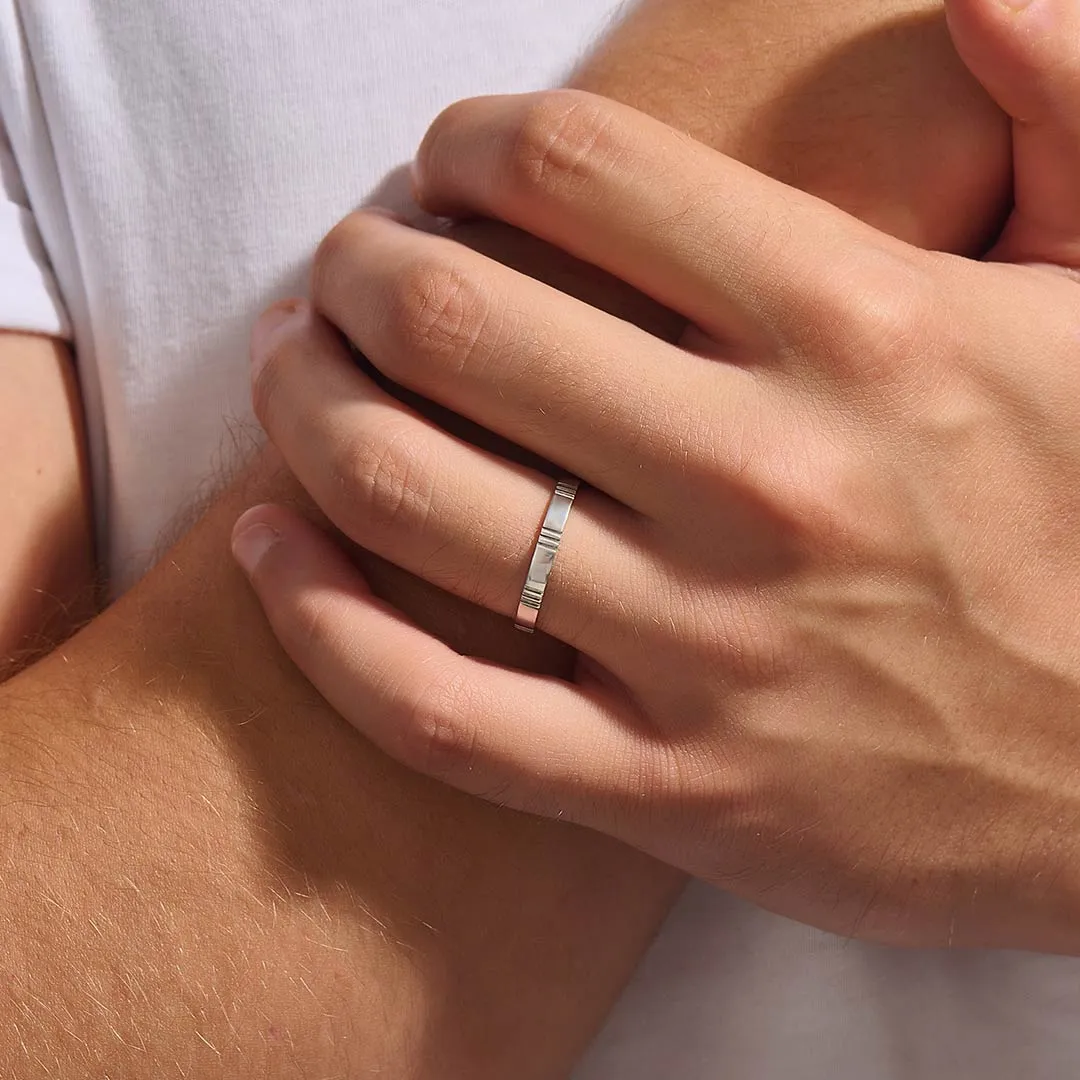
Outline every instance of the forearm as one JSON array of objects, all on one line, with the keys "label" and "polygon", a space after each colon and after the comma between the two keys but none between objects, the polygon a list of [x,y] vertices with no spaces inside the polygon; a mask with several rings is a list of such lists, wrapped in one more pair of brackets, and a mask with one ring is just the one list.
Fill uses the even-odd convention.
[{"label": "forearm", "polygon": [[22,1080],[62,1049],[66,1075],[84,1075],[91,1061],[139,1077],[175,1059],[196,1076],[294,1076],[299,1063],[344,1075],[539,1077],[560,1075],[593,1025],[575,1015],[600,1016],[670,897],[674,875],[646,870],[646,861],[594,837],[484,807],[397,769],[334,717],[285,661],[226,553],[231,524],[249,500],[287,494],[289,481],[257,472],[228,494],[142,584],[51,659],[7,685],[0,700],[7,793],[0,950],[17,977],[5,984],[3,1057]]},{"label": "forearm", "polygon": [[573,80],[573,85],[609,96],[647,112],[771,176],[819,196],[920,247],[966,253],[982,251],[1003,222],[1011,189],[1012,163],[1008,121],[958,58],[948,33],[940,0],[645,0],[632,18],[617,26]]},{"label": "forearm", "polygon": [[[227,553],[228,534],[238,513],[256,500],[302,498],[289,479],[258,471],[228,494],[139,587],[56,655],[0,690],[0,749],[6,781],[0,955],[13,958],[0,1045],[12,1076],[83,1075],[91,1063],[131,1076],[153,1075],[174,1061],[197,1076],[294,1075],[302,1065],[358,1075],[548,1077],[562,1074],[617,992],[678,885],[669,873],[594,836],[499,812],[399,771],[336,719],[284,659]],[[651,40],[616,36],[579,78],[591,88],[620,94],[672,121],[702,117],[702,99],[746,102],[716,113],[718,143],[751,125],[760,105],[755,79],[778,91],[757,52],[750,18],[730,25],[726,5],[671,4],[665,9],[701,60],[650,76],[659,54]],[[806,100],[824,138],[808,157],[816,169],[882,209],[918,220],[922,174],[876,203],[859,181],[867,147],[848,157],[849,134],[827,118],[847,97],[836,89]],[[416,616],[454,635],[470,652],[523,643],[499,620],[478,627],[416,586],[386,573],[381,586]],[[813,71],[835,52],[835,8],[815,4],[800,63]],[[992,125],[971,162],[972,174],[1000,177],[999,143]],[[617,291],[570,268],[562,280],[610,304]],[[777,168],[805,151],[778,137],[767,145]],[[924,111],[941,107],[940,89],[926,72]],[[914,160],[926,140],[913,131],[905,152]],[[616,80],[626,69],[636,72],[631,96]],[[875,134],[882,148],[899,138],[894,126]],[[646,6],[635,18],[654,18],[660,9]],[[871,20],[878,6],[858,5]]]},{"label": "forearm", "polygon": [[43,654],[92,614],[95,602],[91,518],[87,495],[88,484],[83,453],[82,420],[74,370],[66,345],[45,337],[0,332],[0,374],[4,388],[0,398],[0,458],[4,472],[0,493],[0,681]]}]

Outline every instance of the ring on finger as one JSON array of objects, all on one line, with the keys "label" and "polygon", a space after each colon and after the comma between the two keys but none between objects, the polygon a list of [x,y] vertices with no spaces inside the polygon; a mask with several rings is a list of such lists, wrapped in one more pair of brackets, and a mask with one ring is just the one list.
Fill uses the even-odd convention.
[{"label": "ring on finger", "polygon": [[515,621],[515,628],[526,633],[534,633],[555,560],[561,543],[566,524],[580,484],[576,478],[566,477],[558,481],[550,501],[534,547],[526,579],[518,605]]}]

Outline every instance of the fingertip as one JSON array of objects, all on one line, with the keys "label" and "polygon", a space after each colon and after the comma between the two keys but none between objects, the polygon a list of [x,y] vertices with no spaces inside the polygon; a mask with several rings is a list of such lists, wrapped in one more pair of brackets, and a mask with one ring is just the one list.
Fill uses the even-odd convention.
[{"label": "fingertip", "polygon": [[270,522],[274,508],[267,505],[261,505],[248,509],[235,523],[231,538],[231,549],[234,558],[249,578],[254,578],[267,553],[276,545],[282,541],[282,532]]},{"label": "fingertip", "polygon": [[416,204],[425,212],[436,217],[465,217],[477,211],[472,199],[474,183],[483,181],[486,161],[505,133],[501,120],[507,112],[507,104],[515,99],[516,95],[484,95],[459,100],[444,108],[430,125],[422,139],[411,165],[412,192]]},{"label": "fingertip", "polygon": [[305,583],[354,586],[361,576],[338,544],[308,519],[280,505],[262,504],[250,508],[237,519],[232,531],[231,548],[235,559],[255,585],[273,584],[278,593]]}]

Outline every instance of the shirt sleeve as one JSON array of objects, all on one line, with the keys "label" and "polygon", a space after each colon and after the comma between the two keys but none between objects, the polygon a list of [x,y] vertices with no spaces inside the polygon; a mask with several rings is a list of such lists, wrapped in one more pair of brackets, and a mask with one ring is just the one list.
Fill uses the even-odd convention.
[{"label": "shirt sleeve", "polygon": [[37,333],[66,338],[70,337],[69,320],[39,232],[34,220],[14,156],[5,131],[0,124],[0,328]]}]

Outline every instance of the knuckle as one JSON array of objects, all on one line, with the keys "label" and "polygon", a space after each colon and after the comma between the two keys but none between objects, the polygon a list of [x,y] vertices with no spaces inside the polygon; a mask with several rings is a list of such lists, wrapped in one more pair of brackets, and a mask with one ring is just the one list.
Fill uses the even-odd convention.
[{"label": "knuckle", "polygon": [[350,214],[334,225],[318,245],[312,262],[311,291],[317,305],[341,290],[343,281],[348,280],[347,269],[354,257],[364,224],[363,216],[359,214]]},{"label": "knuckle", "polygon": [[[777,617],[761,586],[751,589],[729,588],[718,591],[698,588],[687,594],[695,605],[672,625],[672,641],[681,654],[695,655],[702,663],[713,664],[721,657],[729,684],[743,688],[760,688],[781,686],[790,676],[796,662],[793,636]],[[701,703],[704,708],[716,708],[715,700]]]},{"label": "knuckle", "polygon": [[900,493],[902,484],[883,454],[852,447],[846,451],[828,445],[804,465],[804,471],[785,508],[788,535],[796,549],[816,560],[850,565],[851,560],[875,559],[894,548],[903,532],[905,509]]},{"label": "knuckle", "polygon": [[810,464],[805,465],[802,474],[788,491],[785,509],[789,532],[799,545],[810,548],[819,555],[823,549],[843,545],[852,525],[859,521],[857,490],[861,487],[859,463],[850,461],[828,448]]},{"label": "knuckle", "polygon": [[276,342],[262,359],[262,365],[252,382],[251,391],[252,406],[255,415],[265,430],[271,434],[276,420],[276,404],[281,397],[281,389],[295,345],[291,337]]},{"label": "knuckle", "polygon": [[311,592],[300,597],[291,620],[292,631],[289,635],[291,646],[290,652],[295,656],[307,657],[316,656],[333,656],[338,652],[340,626],[332,597],[322,592]]},{"label": "knuckle", "polygon": [[858,312],[856,340],[862,355],[863,369],[889,376],[901,372],[911,363],[919,359],[932,310],[927,298],[911,282],[899,283],[886,294],[880,293],[863,301]]},{"label": "knuckle", "polygon": [[793,630],[782,625],[773,612],[761,609],[761,597],[744,595],[730,605],[724,639],[724,653],[729,659],[733,681],[746,688],[775,688],[787,684],[797,666],[798,651]]},{"label": "knuckle", "polygon": [[836,281],[831,295],[825,298],[822,308],[836,327],[834,360],[841,373],[857,376],[861,381],[890,381],[921,364],[936,338],[933,329],[939,318],[931,278],[913,263],[878,253],[875,257],[860,261],[856,280],[843,276]]},{"label": "knuckle", "polygon": [[433,679],[411,699],[403,727],[404,737],[403,754],[407,764],[421,772],[439,779],[453,777],[469,770],[476,759],[476,729],[472,721],[471,694],[468,682],[462,673],[447,671]]},{"label": "knuckle", "polygon": [[510,187],[520,192],[567,196],[594,176],[611,150],[612,119],[609,109],[600,98],[577,91],[562,90],[538,95],[527,108],[509,144],[506,180]]},{"label": "knuckle", "polygon": [[394,532],[404,527],[412,529],[422,527],[430,500],[428,491],[424,486],[425,473],[415,448],[415,433],[403,421],[385,422],[364,438],[349,441],[342,446],[331,465],[333,488],[346,508],[346,517],[353,517],[348,511],[359,506],[363,530],[371,534]]},{"label": "knuckle", "polygon": [[[745,523],[758,537],[755,547],[743,556],[758,568],[798,565],[808,549],[817,550],[822,540],[844,531],[846,521],[858,519],[865,499],[876,483],[875,459],[866,453],[861,437],[828,413],[804,405],[765,419],[758,429],[766,434],[754,446],[748,437],[735,444],[746,449],[732,451],[729,456],[740,465],[728,489],[728,479],[721,475],[722,505],[730,505],[735,494]],[[787,436],[793,429],[800,433],[794,442]]]},{"label": "knuckle", "polygon": [[[690,733],[665,748],[667,760],[664,771],[669,778],[665,800],[673,818],[672,831],[684,846],[685,854],[679,863],[702,880],[738,890],[753,871],[746,863],[744,844],[747,837],[761,837],[769,816],[768,794],[755,753],[737,745],[741,740],[717,740]],[[710,814],[693,813],[692,808],[705,803],[710,806]]]},{"label": "knuckle", "polygon": [[446,258],[430,256],[412,261],[391,283],[387,322],[395,344],[379,362],[389,373],[407,380],[419,361],[435,361],[438,366],[434,372],[425,366],[418,369],[429,376],[437,373],[440,378],[461,376],[471,361],[484,354],[484,342],[492,312],[489,293],[478,280]]},{"label": "knuckle", "polygon": [[423,178],[441,177],[443,173],[442,165],[451,159],[455,146],[462,134],[474,129],[480,116],[480,99],[470,98],[457,101],[444,108],[430,124],[418,149],[416,157],[419,175]]}]

